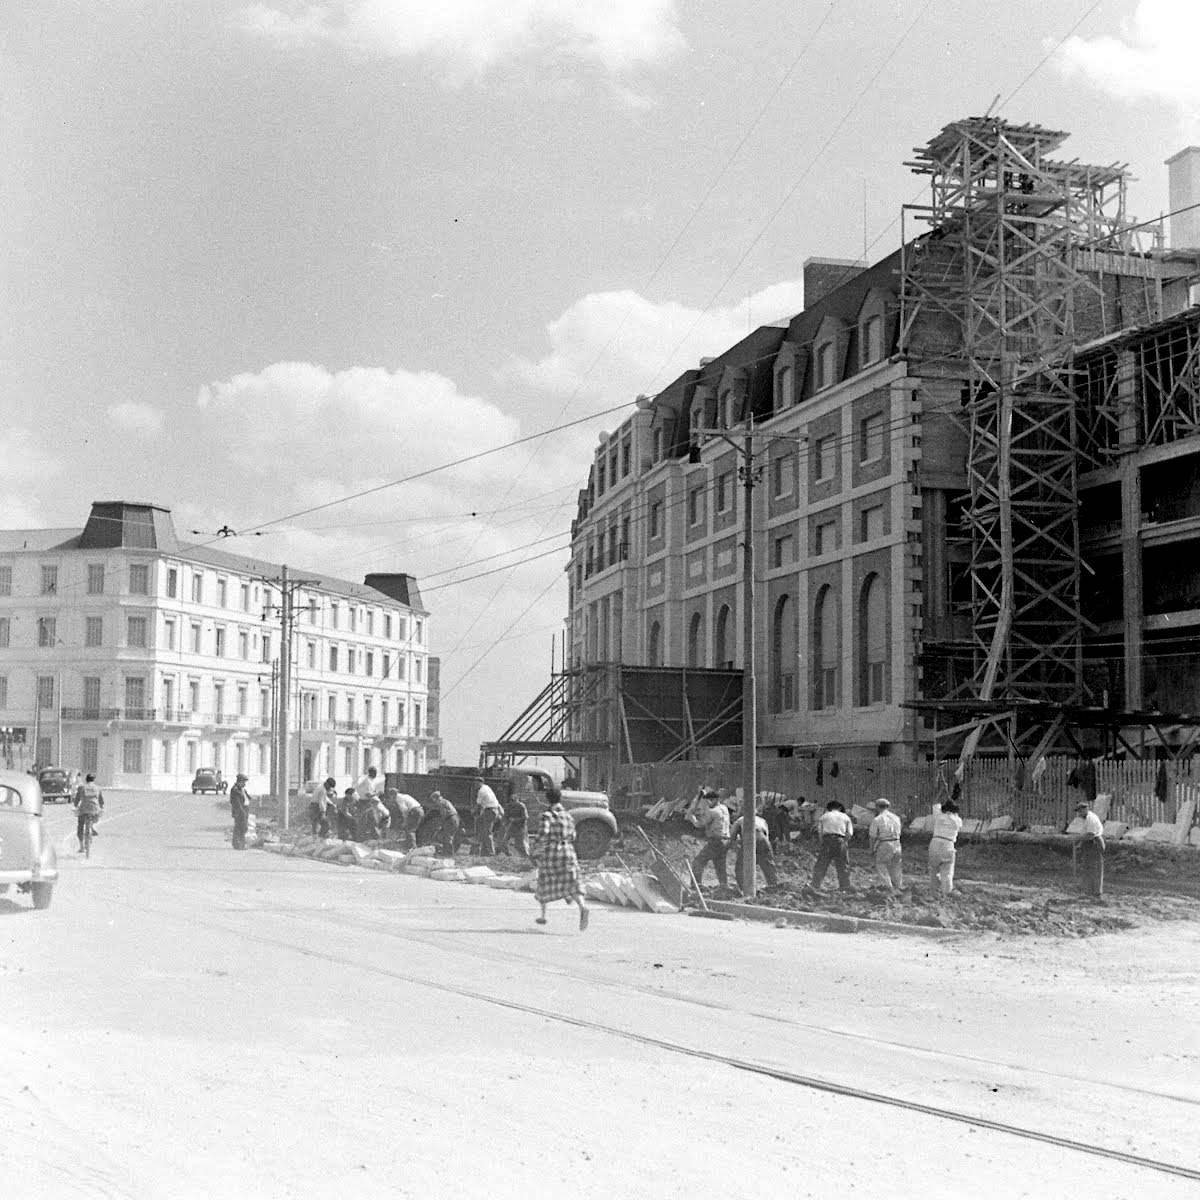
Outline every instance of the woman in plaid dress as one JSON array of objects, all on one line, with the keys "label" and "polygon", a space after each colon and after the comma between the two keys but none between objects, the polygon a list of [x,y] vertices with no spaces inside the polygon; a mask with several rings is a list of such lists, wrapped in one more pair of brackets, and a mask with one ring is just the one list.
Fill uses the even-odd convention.
[{"label": "woman in plaid dress", "polygon": [[561,898],[576,903],[580,910],[579,927],[581,931],[587,929],[589,914],[583,899],[578,862],[574,848],[575,828],[573,820],[563,808],[559,791],[553,788],[546,794],[547,808],[542,817],[537,854],[538,872],[536,890],[536,898],[541,908],[537,923],[543,925],[547,923],[546,911],[548,903]]}]

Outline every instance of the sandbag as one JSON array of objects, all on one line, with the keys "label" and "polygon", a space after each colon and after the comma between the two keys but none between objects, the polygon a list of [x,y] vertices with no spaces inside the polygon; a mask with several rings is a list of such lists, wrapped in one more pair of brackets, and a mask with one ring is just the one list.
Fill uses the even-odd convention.
[{"label": "sandbag", "polygon": [[447,882],[463,882],[465,878],[463,870],[456,868],[442,868],[430,872],[429,878],[433,880]]}]

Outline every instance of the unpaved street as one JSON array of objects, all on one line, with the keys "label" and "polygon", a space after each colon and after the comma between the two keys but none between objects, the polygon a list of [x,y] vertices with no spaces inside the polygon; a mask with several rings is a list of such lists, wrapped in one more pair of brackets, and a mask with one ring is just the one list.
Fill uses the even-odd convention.
[{"label": "unpaved street", "polygon": [[48,808],[46,819],[59,842],[63,875],[49,912],[31,913],[26,897],[0,899],[1,1178],[5,1195],[32,1197],[830,1196],[1194,1196],[1196,1180],[961,1120],[955,1113],[1200,1171],[1194,1128],[1200,1115],[1199,928],[1188,921],[1086,940],[1000,939],[990,933],[948,942],[826,934],[596,908],[585,936],[562,905],[538,929],[532,897],[229,849],[227,812],[208,797],[113,793],[90,861],[73,856],[72,812]]}]

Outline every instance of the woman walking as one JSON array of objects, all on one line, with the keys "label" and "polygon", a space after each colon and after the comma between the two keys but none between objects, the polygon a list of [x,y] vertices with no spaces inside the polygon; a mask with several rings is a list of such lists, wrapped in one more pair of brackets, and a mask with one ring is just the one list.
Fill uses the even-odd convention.
[{"label": "woman walking", "polygon": [[575,828],[573,820],[563,807],[559,790],[553,786],[546,794],[547,809],[542,817],[537,856],[538,869],[536,895],[542,913],[535,921],[541,925],[547,924],[546,909],[550,902],[560,899],[575,903],[579,909],[579,928],[581,932],[588,927],[589,913],[583,899],[578,862],[574,848]]}]

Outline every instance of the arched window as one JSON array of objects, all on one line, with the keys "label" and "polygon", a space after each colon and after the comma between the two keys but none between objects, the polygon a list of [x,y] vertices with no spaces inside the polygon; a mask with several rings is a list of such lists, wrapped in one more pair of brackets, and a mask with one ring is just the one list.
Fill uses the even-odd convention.
[{"label": "arched window", "polygon": [[661,627],[660,623],[656,621],[651,624],[648,636],[647,665],[652,666],[663,666]]},{"label": "arched window", "polygon": [[734,665],[733,658],[731,609],[728,605],[724,605],[720,608],[715,625],[714,636],[714,665],[720,668],[730,668]]},{"label": "arched window", "polygon": [[689,623],[687,650],[687,666],[692,667],[700,667],[704,665],[704,636],[702,615],[698,612],[694,612]]},{"label": "arched window", "polygon": [[830,586],[820,588],[814,607],[813,620],[813,709],[837,708],[839,647],[838,626],[838,607],[837,600]]},{"label": "arched window", "polygon": [[772,620],[770,678],[772,712],[783,712],[796,709],[796,689],[795,685],[797,661],[796,625],[794,617],[794,607],[789,596],[785,595],[779,598],[774,607]]},{"label": "arched window", "polygon": [[886,702],[887,621],[886,587],[878,574],[872,573],[864,581],[859,598],[856,640],[858,705],[865,706]]}]

